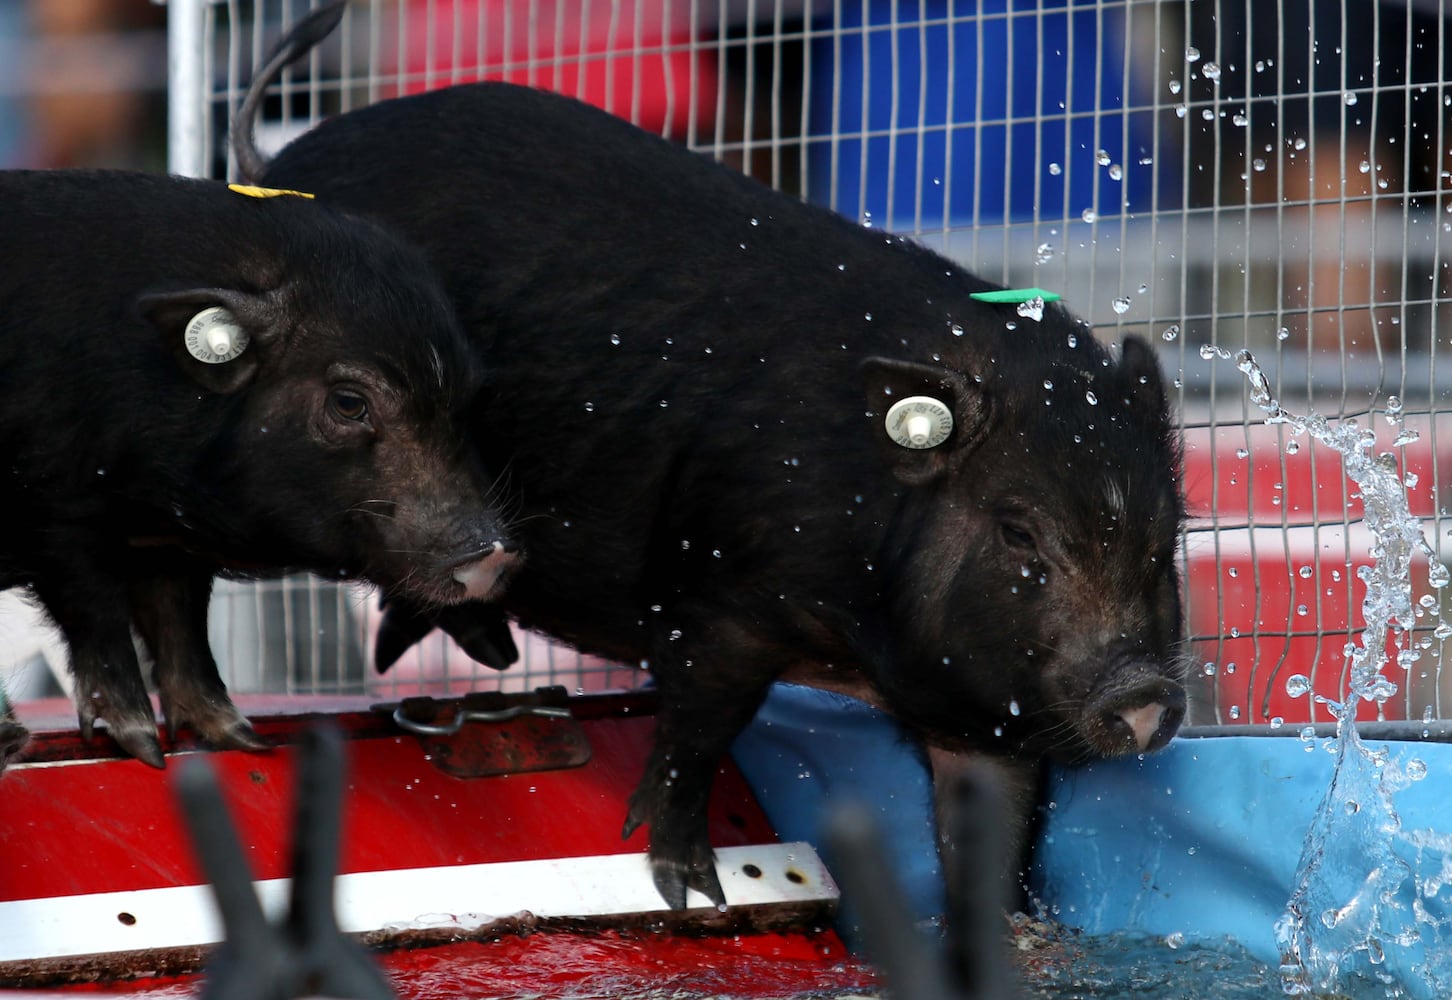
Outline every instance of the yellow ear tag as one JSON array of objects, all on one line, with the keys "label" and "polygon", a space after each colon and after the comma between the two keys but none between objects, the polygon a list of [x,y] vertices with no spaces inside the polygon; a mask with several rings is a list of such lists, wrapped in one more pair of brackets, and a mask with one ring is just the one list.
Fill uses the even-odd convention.
[{"label": "yellow ear tag", "polygon": [[294,196],[309,199],[315,199],[314,194],[293,190],[269,188],[251,185],[235,184],[227,185],[231,191],[254,198],[270,198],[282,196]]}]

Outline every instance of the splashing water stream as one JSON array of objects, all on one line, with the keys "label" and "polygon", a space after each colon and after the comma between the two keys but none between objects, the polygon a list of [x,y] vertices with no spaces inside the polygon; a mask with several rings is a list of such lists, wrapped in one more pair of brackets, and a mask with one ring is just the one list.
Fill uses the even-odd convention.
[{"label": "splashing water stream", "polygon": [[[1323,995],[1340,990],[1351,976],[1383,983],[1387,997],[1452,997],[1452,909],[1437,897],[1447,879],[1447,858],[1452,856],[1452,833],[1404,829],[1393,802],[1396,793],[1426,773],[1421,761],[1393,759],[1387,748],[1374,749],[1361,742],[1354,722],[1358,700],[1383,703],[1396,692],[1396,685],[1383,674],[1389,637],[1394,638],[1405,667],[1419,655],[1410,639],[1416,615],[1412,600],[1411,569],[1415,555],[1429,559],[1429,584],[1440,594],[1450,576],[1425,538],[1419,519],[1411,514],[1395,453],[1375,453],[1376,431],[1349,418],[1333,424],[1313,412],[1303,416],[1288,411],[1273,397],[1268,378],[1249,351],[1231,353],[1206,345],[1201,357],[1233,360],[1249,382],[1250,399],[1266,414],[1268,424],[1286,424],[1294,436],[1305,434],[1337,451],[1364,504],[1364,521],[1372,536],[1371,563],[1356,570],[1367,591],[1361,606],[1365,627],[1358,641],[1347,646],[1351,672],[1343,703],[1319,697],[1336,720],[1335,765],[1331,781],[1304,840],[1293,894],[1274,930],[1281,954],[1282,988],[1289,995]],[[1389,398],[1385,417],[1396,433],[1394,447],[1417,440],[1417,431],[1405,428],[1400,400]]]}]

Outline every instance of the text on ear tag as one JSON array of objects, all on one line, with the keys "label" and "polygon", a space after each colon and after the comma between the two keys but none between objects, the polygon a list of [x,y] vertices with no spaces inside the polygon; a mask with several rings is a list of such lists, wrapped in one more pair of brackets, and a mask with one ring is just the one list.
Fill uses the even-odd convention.
[{"label": "text on ear tag", "polygon": [[231,361],[243,353],[249,342],[249,335],[237,322],[234,316],[224,307],[209,307],[195,315],[189,322],[185,330],[184,339],[189,354],[197,360],[210,364],[219,364]]},{"label": "text on ear tag", "polygon": [[953,419],[951,411],[947,405],[934,397],[924,396],[911,396],[896,402],[888,411],[885,422],[887,432],[894,442],[901,446],[912,449],[927,449],[942,444],[949,436],[953,428]]}]

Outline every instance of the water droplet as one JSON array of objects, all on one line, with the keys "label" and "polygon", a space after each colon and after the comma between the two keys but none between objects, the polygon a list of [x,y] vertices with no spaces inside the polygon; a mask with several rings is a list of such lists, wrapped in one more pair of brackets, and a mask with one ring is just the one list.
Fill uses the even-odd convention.
[{"label": "water droplet", "polygon": [[1178,79],[1171,79],[1168,83],[1169,92],[1173,95],[1177,95],[1181,93],[1182,85]]},{"label": "water droplet", "polygon": [[1406,762],[1404,769],[1406,776],[1413,781],[1419,781],[1424,779],[1428,773],[1428,768],[1426,762],[1419,758],[1412,758]]},{"label": "water droplet", "polygon": [[1290,698],[1298,698],[1306,696],[1313,689],[1310,680],[1305,674],[1294,674],[1287,678],[1285,685],[1285,691]]},{"label": "water droplet", "polygon": [[1131,305],[1131,299],[1127,296],[1121,296],[1113,299],[1111,305],[1116,314],[1122,315],[1128,311]]},{"label": "water droplet", "polygon": [[1358,102],[1358,95],[1354,92],[1347,92],[1344,97],[1344,101],[1347,106],[1355,106]]},{"label": "water droplet", "polygon": [[612,333],[609,338],[610,344],[618,346],[621,342],[621,337],[617,334]]},{"label": "water droplet", "polygon": [[1051,243],[1045,242],[1038,245],[1035,254],[1035,263],[1040,264],[1046,263],[1053,257],[1054,251]]},{"label": "water droplet", "polygon": [[1112,180],[1117,181],[1121,180],[1123,176],[1123,170],[1120,164],[1112,164],[1107,171],[1108,175]]},{"label": "water droplet", "polygon": [[1020,715],[1022,709],[1016,699],[1011,699],[1009,703],[1009,710],[1010,714],[1016,717]]},{"label": "water droplet", "polygon": [[1255,158],[1252,162],[1252,169],[1256,172],[1263,172],[1266,170],[1267,164],[1263,158]]},{"label": "water droplet", "polygon": [[1197,48],[1193,46],[1187,46],[1185,50],[1185,60],[1192,63],[1196,62],[1201,58],[1201,54]]},{"label": "water droplet", "polygon": [[1283,727],[1284,723],[1284,718],[1280,716],[1274,716],[1269,721],[1269,727],[1274,730],[1277,730]]},{"label": "water droplet", "polygon": [[964,332],[963,327],[957,324],[951,324],[950,327],[951,334],[955,337],[962,337]]},{"label": "water droplet", "polygon": [[[1037,322],[1042,320],[1045,305],[1044,298],[1037,296],[1018,304],[1016,311],[1019,316],[1027,318]],[[1010,323],[1008,327],[1013,328],[1015,324]]]},{"label": "water droplet", "polygon": [[1085,396],[1086,401],[1092,406],[1098,404],[1097,396],[1091,391],[1086,391]]},{"label": "water droplet", "polygon": [[[1248,126],[1249,122],[1248,116],[1243,112],[1237,112],[1232,115],[1232,123],[1238,127],[1244,127]],[[1254,161],[1261,164],[1260,169],[1264,169],[1264,160],[1258,160]]]},{"label": "water droplet", "polygon": [[1221,68],[1217,62],[1210,61],[1203,64],[1201,71],[1203,76],[1211,81],[1218,82],[1222,76]]},{"label": "water droplet", "polygon": [[593,402],[588,401],[584,403],[584,408],[586,412],[593,412],[595,408]]},{"label": "water droplet", "polygon": [[1229,709],[1228,714],[1230,719],[1233,721],[1239,720],[1242,711],[1238,705],[1232,705]]},{"label": "water droplet", "polygon": [[1180,104],[1175,106],[1174,110],[1177,117],[1182,119],[1186,117],[1188,110],[1187,106],[1184,104]]},{"label": "water droplet", "polygon": [[1097,214],[1093,208],[1085,208],[1081,214],[1082,220],[1086,223],[1094,223],[1097,218]]},{"label": "water droplet", "polygon": [[1060,164],[1056,162],[1050,162],[1048,165],[1048,171],[1051,176],[1059,176],[1062,172],[1062,168]]}]

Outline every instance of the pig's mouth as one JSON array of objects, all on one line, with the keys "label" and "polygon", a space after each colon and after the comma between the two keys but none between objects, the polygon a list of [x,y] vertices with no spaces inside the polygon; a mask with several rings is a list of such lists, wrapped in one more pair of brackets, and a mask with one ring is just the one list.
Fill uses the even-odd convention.
[{"label": "pig's mouth", "polygon": [[465,557],[454,561],[446,566],[450,579],[449,604],[472,600],[485,601],[493,599],[501,593],[507,580],[523,561],[517,545],[507,541],[495,541],[484,546]]}]

